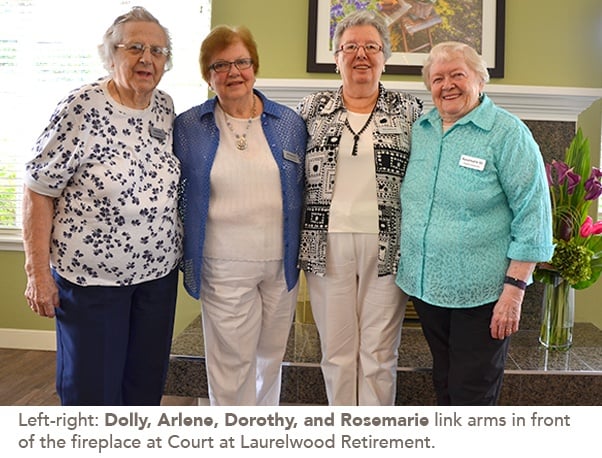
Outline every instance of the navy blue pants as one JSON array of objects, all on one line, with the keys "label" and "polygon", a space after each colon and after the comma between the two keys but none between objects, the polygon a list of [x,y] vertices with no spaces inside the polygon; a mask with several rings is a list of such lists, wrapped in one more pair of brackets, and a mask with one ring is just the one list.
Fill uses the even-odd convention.
[{"label": "navy blue pants", "polygon": [[165,277],[131,286],[94,286],[82,287],[67,281],[54,273],[55,280],[59,289],[60,307],[56,309],[57,359],[56,376],[56,386],[62,405],[160,405],[168,366],[173,329],[177,291],[178,273],[176,269]]},{"label": "navy blue pants", "polygon": [[418,313],[422,328],[433,358],[433,382],[438,405],[496,405],[501,391],[505,365],[510,339],[497,340],[491,337],[489,327],[495,302],[472,308],[450,308],[430,305],[416,298],[412,298],[415,309]]}]

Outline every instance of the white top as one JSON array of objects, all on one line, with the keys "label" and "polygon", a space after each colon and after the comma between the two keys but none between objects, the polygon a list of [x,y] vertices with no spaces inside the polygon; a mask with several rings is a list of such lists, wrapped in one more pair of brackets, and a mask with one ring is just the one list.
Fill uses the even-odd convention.
[{"label": "white top", "polygon": [[[219,105],[216,108],[216,123],[220,131],[220,141],[210,176],[211,191],[204,249],[204,257],[232,260],[253,261],[267,261],[283,259],[282,196],[279,170],[265,137],[259,117],[253,119],[247,133],[248,148],[244,150],[237,149],[235,142],[236,138],[225,123],[223,111]],[[248,119],[233,118],[227,115],[234,132],[241,135],[247,130]]]},{"label": "white top", "polygon": [[[372,143],[374,125],[372,121],[360,136],[357,151],[357,156],[352,156],[353,146],[353,135],[348,128],[344,129],[341,138],[337,161],[336,180],[330,209],[329,232],[358,233],[378,234],[378,208],[376,192],[376,176],[373,141]],[[371,115],[348,112],[348,120],[354,132],[359,132]]]}]

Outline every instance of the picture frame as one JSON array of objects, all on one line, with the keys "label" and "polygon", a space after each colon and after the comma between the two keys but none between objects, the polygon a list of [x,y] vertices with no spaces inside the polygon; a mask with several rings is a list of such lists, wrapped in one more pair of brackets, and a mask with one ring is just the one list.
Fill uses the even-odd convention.
[{"label": "picture frame", "polygon": [[[442,26],[446,21],[436,13],[436,5],[431,17],[432,26],[418,30],[421,26],[414,27],[414,34],[410,35],[411,25],[420,24],[421,20],[415,16],[418,0],[385,0],[376,2],[370,1],[364,3],[373,7],[377,4],[388,23],[391,33],[402,31],[404,43],[422,34],[426,43],[421,45],[421,49],[401,48],[393,46],[393,53],[386,66],[386,74],[398,74],[417,75],[421,74],[422,64],[429,50],[437,41],[431,37],[437,33],[428,29]],[[502,78],[504,74],[505,6],[505,0],[480,0],[482,15],[474,19],[481,22],[466,29],[464,39],[453,37],[454,41],[462,41],[473,46],[485,60],[492,78]],[[359,2],[345,2],[345,0],[309,0],[307,71],[311,73],[335,73],[334,53],[331,47],[331,35],[334,30],[334,20],[331,16],[335,10],[340,14],[342,3],[348,3],[347,9]],[[446,0],[447,5],[451,7],[461,0]],[[480,30],[480,36],[471,36],[469,30]],[[394,5],[396,11],[384,10],[385,5]],[[413,6],[414,13],[409,13],[408,5]],[[480,44],[480,48],[472,43]]]}]

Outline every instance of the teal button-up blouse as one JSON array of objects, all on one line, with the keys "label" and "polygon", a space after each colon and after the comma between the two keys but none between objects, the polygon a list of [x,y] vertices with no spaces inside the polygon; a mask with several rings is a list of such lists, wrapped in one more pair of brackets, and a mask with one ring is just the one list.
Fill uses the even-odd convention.
[{"label": "teal button-up blouse", "polygon": [[527,126],[515,116],[496,106],[487,96],[483,96],[481,104],[444,133],[440,114],[434,109],[416,121],[413,128],[411,154],[405,178],[400,191],[402,214],[400,245],[401,256],[396,280],[399,287],[408,294],[431,304],[448,307],[472,307],[496,301],[501,293],[505,274],[511,260],[537,262],[550,260],[553,253],[550,197],[541,153]]}]

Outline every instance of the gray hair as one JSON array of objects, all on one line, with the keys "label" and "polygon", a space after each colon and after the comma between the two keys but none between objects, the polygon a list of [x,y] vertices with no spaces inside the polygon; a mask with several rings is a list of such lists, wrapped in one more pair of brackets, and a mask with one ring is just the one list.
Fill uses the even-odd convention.
[{"label": "gray hair", "polygon": [[383,17],[374,11],[368,10],[358,10],[343,18],[337,25],[334,33],[333,42],[335,51],[339,49],[342,36],[347,29],[356,26],[370,25],[374,27],[378,32],[381,38],[383,46],[383,53],[386,61],[388,60],[392,54],[391,44],[390,40],[388,27]]},{"label": "gray hair", "polygon": [[170,35],[168,29],[163,26],[150,12],[143,7],[135,6],[128,12],[117,17],[111,26],[108,28],[103,37],[103,42],[98,47],[98,51],[104,67],[109,73],[113,72],[111,67],[115,51],[115,46],[123,41],[123,24],[130,22],[150,22],[159,25],[165,34],[167,42],[167,46],[169,53],[165,66],[165,70],[172,69],[172,44]]},{"label": "gray hair", "polygon": [[422,75],[425,85],[429,91],[431,90],[430,83],[430,71],[433,63],[439,61],[447,62],[456,59],[459,55],[462,56],[467,66],[479,75],[483,83],[489,82],[489,74],[485,60],[470,46],[460,42],[449,41],[437,44],[431,50],[424,63],[422,70]]}]

